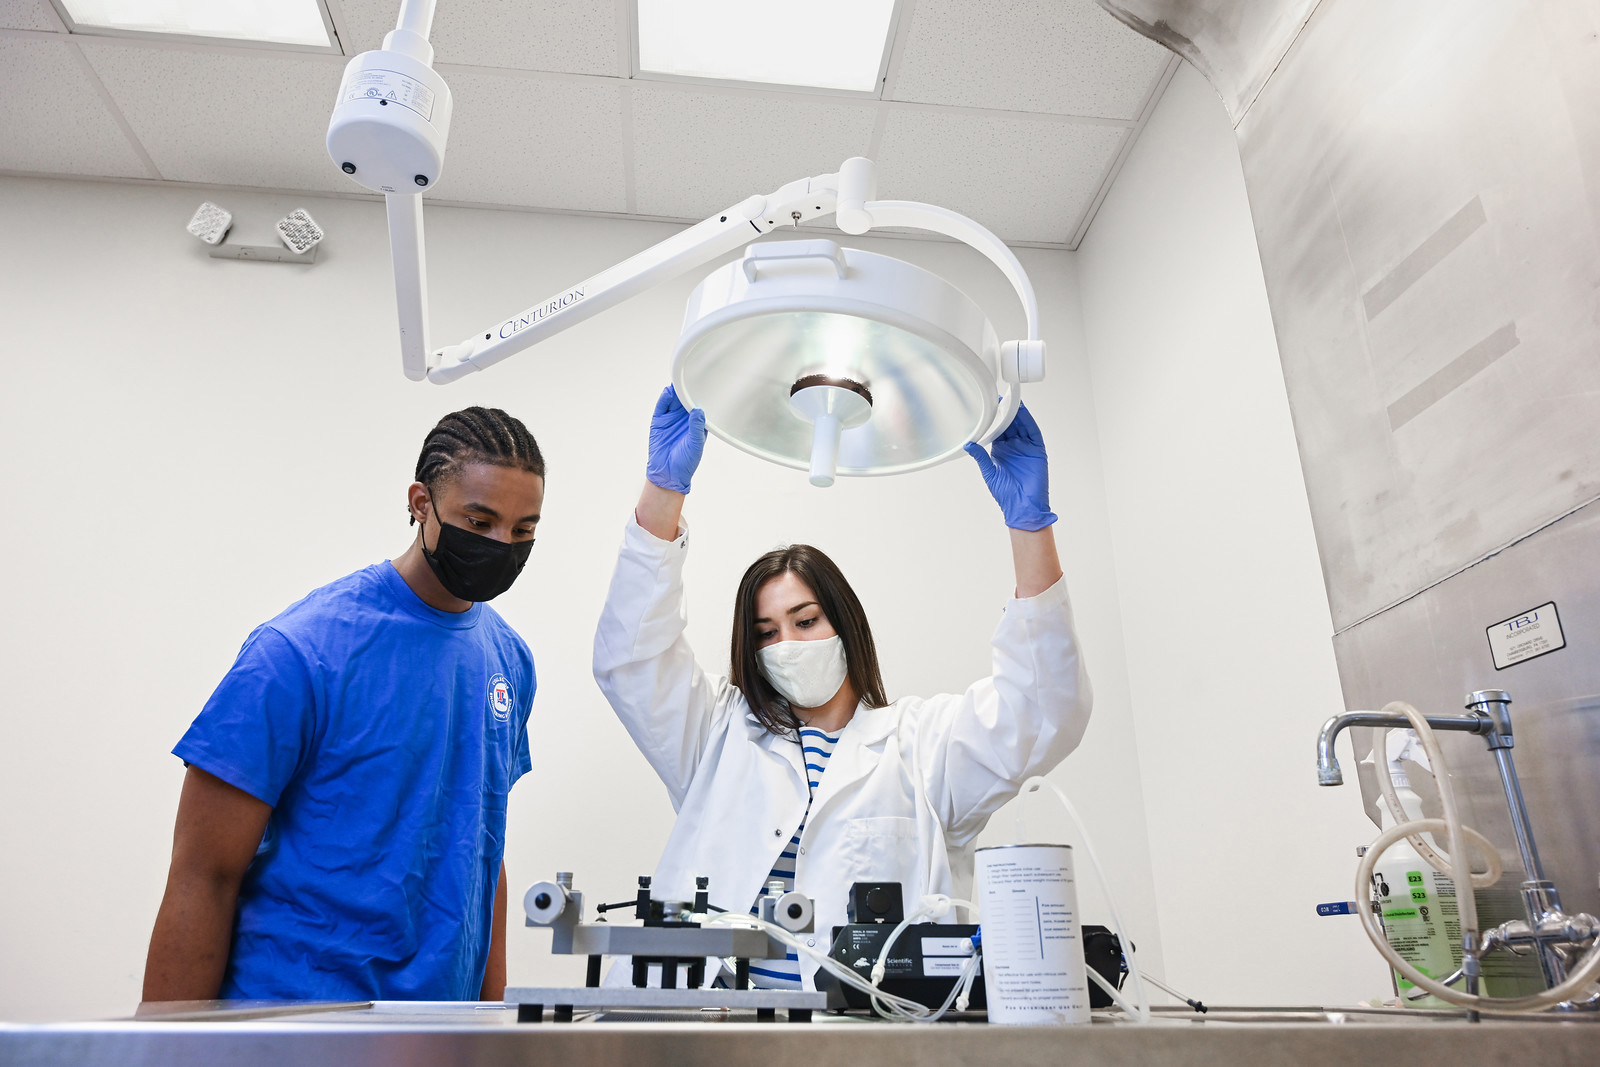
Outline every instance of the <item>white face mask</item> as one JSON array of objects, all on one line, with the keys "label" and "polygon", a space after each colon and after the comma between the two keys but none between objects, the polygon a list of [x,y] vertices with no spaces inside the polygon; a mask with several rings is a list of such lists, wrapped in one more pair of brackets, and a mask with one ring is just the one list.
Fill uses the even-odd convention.
[{"label": "white face mask", "polygon": [[837,694],[847,677],[847,662],[841,638],[836,635],[827,639],[778,642],[758,649],[758,659],[763,673],[772,686],[795,708],[819,708]]}]

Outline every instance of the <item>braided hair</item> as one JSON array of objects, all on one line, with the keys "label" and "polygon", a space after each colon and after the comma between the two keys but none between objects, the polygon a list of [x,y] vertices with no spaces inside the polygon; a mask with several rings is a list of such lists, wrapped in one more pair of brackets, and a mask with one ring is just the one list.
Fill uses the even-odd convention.
[{"label": "braided hair", "polygon": [[546,474],[544,458],[534,438],[521,421],[500,409],[473,406],[445,415],[427,435],[416,466],[415,480],[432,489],[441,481],[449,479],[468,463],[478,462],[526,471],[542,477]]}]

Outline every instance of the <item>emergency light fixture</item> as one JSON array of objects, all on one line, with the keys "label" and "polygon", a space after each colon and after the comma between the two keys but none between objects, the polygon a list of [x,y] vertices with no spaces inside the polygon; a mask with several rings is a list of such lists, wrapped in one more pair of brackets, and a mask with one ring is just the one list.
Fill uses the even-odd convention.
[{"label": "emergency light fixture", "polygon": [[[736,447],[774,462],[809,470],[813,485],[831,485],[836,474],[869,475],[900,473],[935,465],[959,453],[968,441],[989,442],[1009,425],[1021,402],[1021,385],[1044,378],[1044,351],[1034,290],[1018,259],[998,237],[970,218],[930,204],[876,199],[875,164],[865,157],[848,158],[837,172],[790,182],[770,194],[751,196],[616,265],[452,346],[429,346],[421,193],[440,179],[451,112],[450,90],[431,66],[433,0],[403,0],[396,28],[385,37],[382,49],[359,54],[346,67],[326,136],[330,157],[352,180],[386,197],[404,368],[407,378],[445,384],[487,367],[682,273],[750,245],[743,258],[712,272],[692,294],[673,359],[672,378],[683,404],[704,409],[709,431]],[[887,225],[931,231],[963,242],[987,257],[1011,282],[1025,313],[1027,338],[1000,343],[984,313],[964,293],[937,276],[899,260],[822,241],[752,243],[762,236],[831,214],[847,235]]]},{"label": "emergency light fixture", "polygon": [[294,263],[308,265],[316,262],[316,248],[326,234],[304,208],[297,208],[275,223],[273,230],[280,244],[270,245],[226,242],[233,232],[234,216],[227,210],[207,200],[199,206],[187,225],[187,231],[210,247],[210,258],[248,261]]}]

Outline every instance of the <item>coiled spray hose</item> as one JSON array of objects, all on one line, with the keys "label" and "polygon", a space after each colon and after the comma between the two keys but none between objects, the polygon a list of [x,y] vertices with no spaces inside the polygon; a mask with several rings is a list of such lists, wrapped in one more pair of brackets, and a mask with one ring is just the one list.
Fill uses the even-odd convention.
[{"label": "coiled spray hose", "polygon": [[[1417,734],[1430,761],[1438,787],[1444,818],[1403,821],[1379,835],[1368,849],[1357,869],[1355,899],[1364,930],[1381,955],[1401,974],[1417,986],[1446,1001],[1471,1010],[1513,1013],[1538,1012],[1587,992],[1588,986],[1600,976],[1600,941],[1587,952],[1565,981],[1538,994],[1515,998],[1498,998],[1464,993],[1443,984],[1420,971],[1389,945],[1371,902],[1369,889],[1377,861],[1386,850],[1403,837],[1414,840],[1423,832],[1444,832],[1449,842],[1449,856],[1441,856],[1434,850],[1418,849],[1437,868],[1458,886],[1457,898],[1464,948],[1475,951],[1479,942],[1478,914],[1471,886],[1489,885],[1501,875],[1498,853],[1484,837],[1461,822],[1444,753],[1425,717],[1412,705],[1396,701],[1381,709],[1387,714],[1404,714]],[[1468,838],[1488,859],[1489,871],[1476,877],[1470,872],[1466,848]],[[1387,782],[1387,792],[1393,792],[1385,760],[1374,760],[1382,765],[1379,778]]]},{"label": "coiled spray hose", "polygon": [[[1396,825],[1411,819],[1399,797],[1393,779],[1390,762],[1386,757],[1388,728],[1375,729],[1373,741],[1374,760],[1381,795]],[[1471,884],[1478,889],[1495,884],[1504,871],[1498,850],[1488,844],[1473,828],[1462,826],[1467,837],[1474,838],[1473,844],[1488,860],[1487,871],[1471,873]],[[1407,841],[1437,873],[1454,878],[1452,861],[1419,833],[1406,834]],[[1398,701],[1388,706],[1397,709],[1402,706]],[[1434,756],[1429,753],[1430,764]]]}]

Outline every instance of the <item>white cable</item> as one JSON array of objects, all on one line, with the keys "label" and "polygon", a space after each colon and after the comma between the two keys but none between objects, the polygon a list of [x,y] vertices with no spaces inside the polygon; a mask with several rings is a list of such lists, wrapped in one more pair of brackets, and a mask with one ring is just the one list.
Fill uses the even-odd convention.
[{"label": "white cable", "polygon": [[1149,998],[1145,991],[1132,944],[1122,923],[1112,894],[1086,828],[1072,803],[1061,789],[1042,776],[1034,776],[1023,782],[1018,795],[1037,791],[1041,787],[1048,787],[1061,803],[1075,827],[1089,859],[1111,917],[1133,985],[1133,993],[1140,1008],[1132,1017],[1139,1022],[1148,1022],[1150,1018]]},{"label": "white cable", "polygon": [[[1448,873],[1458,888],[1457,901],[1462,937],[1476,943],[1479,927],[1475,896],[1469,889],[1472,884],[1464,834],[1453,786],[1443,752],[1432,729],[1421,712],[1411,705],[1401,701],[1394,701],[1384,706],[1382,713],[1390,715],[1402,713],[1410,722],[1425,750],[1437,784],[1449,845]],[[1364,891],[1357,894],[1358,902],[1369,894]],[[1467,877],[1458,877],[1456,871],[1458,867]]]},{"label": "white cable", "polygon": [[1105,979],[1094,967],[1086,967],[1086,972],[1091,981],[1100,987],[1100,989],[1109,995],[1116,1006],[1131,1018],[1139,1017],[1139,1011],[1124,998],[1116,987]]},{"label": "white cable", "polygon": [[964,1012],[968,1009],[971,991],[981,967],[982,946],[975,946],[973,957],[966,966],[960,984],[961,991],[956,1001],[956,1006],[958,1011]]},{"label": "white cable", "polygon": [[[709,923],[743,924],[762,930],[784,945],[810,957],[822,968],[841,981],[868,995],[887,1017],[906,1021],[927,1022],[935,1021],[947,1011],[961,987],[959,979],[943,1006],[936,1011],[917,1001],[886,992],[837,960],[807,944],[791,932],[755,916],[721,913],[709,919]],[[976,963],[969,961],[968,965],[976,973]]]},{"label": "white cable", "polygon": [[[922,803],[918,808],[917,820],[920,824],[923,810],[927,812],[932,824],[942,836],[944,832],[944,825],[938,815],[928,794],[927,783],[923,776],[918,742],[919,738],[913,738],[911,746],[912,764],[912,789],[920,798]],[[922,890],[926,893],[934,891],[937,872],[937,857],[934,849],[929,848],[928,859]],[[926,842],[930,835],[922,833],[919,825],[919,840]]]},{"label": "white cable", "polygon": [[[1387,742],[1388,728],[1382,727],[1376,729],[1373,740],[1374,762],[1381,796],[1396,824],[1407,822],[1412,817],[1404,808],[1397,793],[1387,755]],[[1413,834],[1406,839],[1423,859],[1438,873],[1454,878],[1452,860],[1419,834]],[[1491,849],[1486,852],[1490,867],[1484,872],[1473,872],[1471,879],[1471,886],[1482,888],[1495,884],[1502,874],[1502,862],[1497,849]]]},{"label": "white cable", "polygon": [[1152,985],[1166,994],[1198,1011],[1205,1011],[1204,1005],[1199,1001],[1187,997],[1151,973],[1144,973],[1143,977]]},{"label": "white cable", "polygon": [[970,915],[978,910],[974,903],[939,894],[924,895],[917,909],[906,916],[893,930],[885,942],[873,969],[871,979],[875,985],[882,982],[886,969],[886,961],[893,946],[910,926],[921,921],[936,919],[951,910],[952,906],[965,906]]}]

